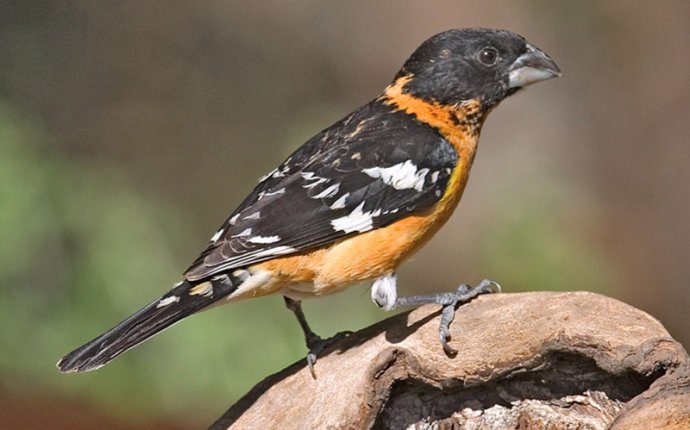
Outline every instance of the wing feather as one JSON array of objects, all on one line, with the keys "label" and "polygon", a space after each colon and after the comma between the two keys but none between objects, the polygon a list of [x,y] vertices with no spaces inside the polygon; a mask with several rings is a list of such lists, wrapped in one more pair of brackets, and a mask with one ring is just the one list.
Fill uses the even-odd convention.
[{"label": "wing feather", "polygon": [[187,280],[196,281],[224,271],[253,264],[276,257],[321,247],[348,236],[384,226],[411,214],[431,207],[443,196],[450,176],[458,160],[458,153],[436,130],[404,113],[394,111],[375,100],[309,140],[276,169],[264,178],[213,237],[211,242],[185,274]]}]

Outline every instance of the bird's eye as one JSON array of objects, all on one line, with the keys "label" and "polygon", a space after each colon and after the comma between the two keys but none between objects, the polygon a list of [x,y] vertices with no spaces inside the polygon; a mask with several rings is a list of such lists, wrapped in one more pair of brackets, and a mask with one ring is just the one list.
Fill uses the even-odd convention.
[{"label": "bird's eye", "polygon": [[498,54],[497,50],[491,47],[485,47],[480,50],[477,57],[480,63],[487,66],[491,66],[495,65],[498,59]]}]

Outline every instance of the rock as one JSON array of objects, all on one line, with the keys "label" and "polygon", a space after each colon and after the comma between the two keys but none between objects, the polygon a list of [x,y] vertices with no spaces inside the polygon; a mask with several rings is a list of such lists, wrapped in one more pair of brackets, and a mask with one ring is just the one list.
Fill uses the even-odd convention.
[{"label": "rock", "polygon": [[451,328],[451,345],[460,351],[455,357],[445,356],[438,339],[439,307],[430,305],[392,317],[353,334],[335,344],[319,356],[316,366],[317,379],[313,379],[303,360],[259,383],[212,425],[212,429],[278,428],[285,429],[557,429],[690,429],[690,360],[687,353],[653,317],[619,301],[589,292],[558,293],[538,292],[482,296],[459,308]]}]

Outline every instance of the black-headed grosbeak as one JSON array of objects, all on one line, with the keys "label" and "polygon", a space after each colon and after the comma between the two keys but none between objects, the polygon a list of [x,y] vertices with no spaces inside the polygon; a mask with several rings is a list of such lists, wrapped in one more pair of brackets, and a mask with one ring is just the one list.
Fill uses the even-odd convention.
[{"label": "black-headed grosbeak", "polygon": [[473,288],[463,284],[456,292],[397,298],[395,269],[425,243],[450,217],[464,190],[477,147],[480,130],[487,115],[502,100],[529,84],[561,75],[557,66],[545,53],[510,31],[483,29],[462,29],[443,32],[428,39],[414,52],[381,95],[314,136],[265,177],[213,236],[204,251],[184,274],[183,279],[168,292],[96,339],[66,355],[57,365],[62,373],[93,370],[185,317],[218,302],[230,302],[277,293],[283,295],[289,308],[294,311],[306,335],[309,367],[327,343],[310,330],[300,307],[300,299],[334,293],[354,283],[372,281],[372,300],[386,311],[405,305],[435,303],[443,305],[440,338],[446,352],[454,352],[448,345],[448,327],[457,305],[498,286],[489,280]]}]

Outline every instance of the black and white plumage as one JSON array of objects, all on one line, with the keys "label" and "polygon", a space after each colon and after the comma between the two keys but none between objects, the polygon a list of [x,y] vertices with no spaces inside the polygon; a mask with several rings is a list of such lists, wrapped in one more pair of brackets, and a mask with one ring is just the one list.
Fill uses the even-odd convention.
[{"label": "black and white plumage", "polygon": [[253,264],[279,256],[316,248],[348,236],[384,226],[411,213],[429,208],[443,196],[451,173],[457,164],[459,156],[451,144],[432,127],[414,120],[406,113],[393,111],[380,100],[374,100],[312,138],[277,168],[265,177],[216,233],[206,249],[186,273],[186,278],[195,281],[232,268]]}]

